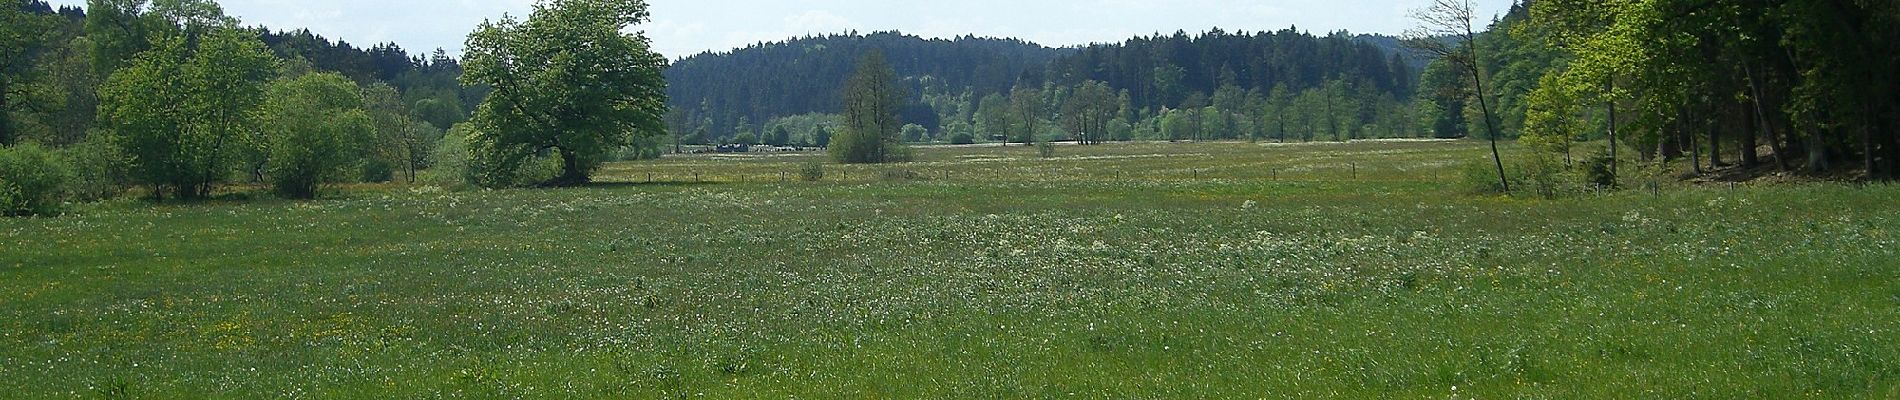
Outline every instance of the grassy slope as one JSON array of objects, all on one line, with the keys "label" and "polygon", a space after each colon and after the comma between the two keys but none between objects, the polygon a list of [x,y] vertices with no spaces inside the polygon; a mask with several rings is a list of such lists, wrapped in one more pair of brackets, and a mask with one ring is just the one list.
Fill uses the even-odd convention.
[{"label": "grassy slope", "polygon": [[829,398],[1166,397],[1892,398],[1900,395],[1900,270],[1895,267],[1900,188],[1791,187],[1676,191],[1545,201],[1465,197],[1449,189],[1457,162],[1483,153],[1466,143],[1383,143],[1280,147],[1239,144],[1133,145],[1060,149],[1065,158],[1037,160],[1030,149],[932,149],[908,169],[951,180],[876,182],[877,167],[831,167],[831,183],[775,182],[813,156],[702,157],[613,166],[609,180],[644,181],[647,175],[724,182],[489,192],[360,191],[343,200],[173,206],[116,205],[60,219],[0,220],[0,393],[23,397],[577,397]]}]

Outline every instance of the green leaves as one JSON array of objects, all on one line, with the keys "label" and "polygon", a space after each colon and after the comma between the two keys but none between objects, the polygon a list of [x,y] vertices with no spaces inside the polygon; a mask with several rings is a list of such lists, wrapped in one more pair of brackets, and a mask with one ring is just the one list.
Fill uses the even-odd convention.
[{"label": "green leaves", "polygon": [[130,65],[114,73],[102,90],[100,113],[106,126],[118,134],[131,164],[134,178],[155,188],[170,186],[179,197],[204,197],[229,174],[244,134],[254,129],[254,112],[262,103],[262,86],[276,68],[276,60],[251,33],[234,29],[220,29],[201,39],[195,52],[187,46],[183,36],[165,35],[153,40],[152,49],[139,54]]},{"label": "green leaves", "polygon": [[269,102],[264,111],[266,127],[262,132],[266,137],[260,141],[269,145],[269,169],[273,185],[279,194],[292,198],[305,199],[314,198],[319,185],[348,180],[347,167],[355,165],[361,159],[376,130],[376,124],[364,107],[364,100],[354,82],[336,73],[315,73],[279,81],[271,85]]},{"label": "green leaves", "polygon": [[902,149],[901,128],[897,114],[905,99],[902,88],[898,87],[895,72],[881,53],[871,52],[860,61],[857,71],[846,83],[843,108],[844,128],[830,143],[829,152],[837,162],[854,164],[899,162],[908,161],[908,152]]},{"label": "green leaves", "polygon": [[485,23],[468,37],[463,82],[470,85],[488,85],[494,89],[474,116],[480,127],[472,138],[479,157],[493,158],[473,164],[512,169],[542,150],[557,150],[564,164],[558,184],[584,183],[607,153],[629,144],[634,136],[664,135],[665,81],[661,73],[666,59],[651,50],[651,42],[641,34],[624,34],[628,27],[646,21],[649,15],[644,1],[588,0],[552,0],[540,2],[526,22],[509,18]]}]

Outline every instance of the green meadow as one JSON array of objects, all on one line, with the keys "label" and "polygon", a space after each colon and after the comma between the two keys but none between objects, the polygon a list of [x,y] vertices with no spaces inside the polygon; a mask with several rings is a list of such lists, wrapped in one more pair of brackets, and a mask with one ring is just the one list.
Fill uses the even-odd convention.
[{"label": "green meadow", "polygon": [[1555,198],[1479,196],[1463,190],[1462,166],[1490,155],[1481,142],[1393,141],[1346,144],[1152,143],[1058,148],[1048,159],[1029,147],[918,148],[916,162],[892,166],[825,166],[822,180],[800,179],[820,153],[702,155],[609,165],[589,187],[458,192],[419,186],[357,186],[315,202],[286,202],[247,188],[208,202],[155,204],[129,199],[87,206],[57,218],[0,219],[0,398],[1169,398],[1900,398],[1900,187],[1889,185],[1689,185]]}]

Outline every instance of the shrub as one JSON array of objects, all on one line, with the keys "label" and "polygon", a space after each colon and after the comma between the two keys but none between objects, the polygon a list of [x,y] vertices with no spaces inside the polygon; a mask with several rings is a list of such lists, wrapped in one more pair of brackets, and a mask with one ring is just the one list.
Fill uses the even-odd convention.
[{"label": "shrub", "polygon": [[363,108],[364,102],[356,83],[341,75],[330,73],[316,73],[278,81],[271,85],[263,116],[268,128],[264,141],[269,145],[268,174],[276,191],[287,198],[314,199],[320,185],[348,180],[351,166],[357,165],[375,130],[374,121]]},{"label": "shrub", "polygon": [[113,135],[106,132],[93,132],[83,141],[65,149],[64,154],[74,173],[70,190],[75,201],[86,202],[109,199],[120,195],[125,190],[125,183],[129,181],[128,164],[112,139]]},{"label": "shrub", "polygon": [[1521,182],[1522,189],[1536,195],[1546,198],[1558,198],[1581,192],[1581,175],[1566,170],[1562,163],[1549,154],[1538,154],[1525,161],[1516,169],[1520,172],[1513,177],[1513,182]]},{"label": "shrub", "polygon": [[468,167],[469,151],[467,144],[467,124],[457,124],[438,141],[429,157],[430,168],[420,175],[423,183],[454,190],[466,189],[470,182],[470,171]]},{"label": "shrub", "polygon": [[951,143],[955,145],[971,145],[976,143],[976,140],[973,134],[966,132],[961,132],[952,136]]},{"label": "shrub", "polygon": [[1051,142],[1045,141],[1040,141],[1036,143],[1038,153],[1041,158],[1053,158],[1055,155],[1055,147]]},{"label": "shrub", "polygon": [[822,180],[825,174],[824,165],[821,163],[810,163],[803,166],[800,171],[800,180],[808,182],[816,182]]},{"label": "shrub", "polygon": [[384,183],[393,181],[395,178],[395,165],[387,160],[372,157],[363,162],[360,180],[363,182],[374,183]]},{"label": "shrub", "polygon": [[1584,184],[1603,189],[1615,189],[1618,185],[1613,167],[1614,159],[1606,152],[1599,152],[1585,158],[1581,167],[1583,175]]},{"label": "shrub", "polygon": [[1461,189],[1476,194],[1504,194],[1504,189],[1501,183],[1494,162],[1488,158],[1483,160],[1476,160],[1463,164],[1460,169],[1462,178],[1460,182]]},{"label": "shrub", "polygon": [[68,188],[74,175],[69,166],[56,154],[36,144],[28,142],[19,144],[9,148],[0,148],[0,215],[9,216],[47,215],[57,213],[68,195]]}]

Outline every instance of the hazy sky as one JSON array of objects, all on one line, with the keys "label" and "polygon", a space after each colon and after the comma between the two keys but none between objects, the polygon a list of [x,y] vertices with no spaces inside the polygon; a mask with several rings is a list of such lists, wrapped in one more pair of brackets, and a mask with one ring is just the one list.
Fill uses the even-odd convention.
[{"label": "hazy sky", "polygon": [[[1431,0],[957,0],[947,1],[838,0],[650,0],[654,21],[637,28],[646,31],[661,53],[672,59],[708,50],[722,51],[764,41],[774,41],[807,34],[835,33],[853,29],[863,32],[894,30],[929,37],[969,35],[1023,38],[1052,47],[1119,41],[1137,35],[1185,30],[1195,34],[1216,26],[1231,31],[1277,30],[1292,26],[1318,34],[1343,29],[1358,33],[1400,34],[1413,25],[1408,13]],[[220,0],[227,13],[241,19],[245,25],[263,24],[275,29],[306,28],[331,39],[341,38],[359,47],[392,40],[415,54],[441,47],[459,55],[465,35],[481,21],[508,13],[525,17],[534,0]],[[1501,14],[1513,0],[1477,0],[1483,16]],[[51,0],[56,5],[82,5],[85,0]]]}]

